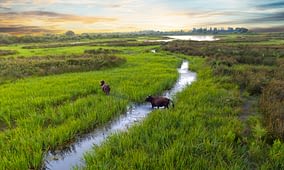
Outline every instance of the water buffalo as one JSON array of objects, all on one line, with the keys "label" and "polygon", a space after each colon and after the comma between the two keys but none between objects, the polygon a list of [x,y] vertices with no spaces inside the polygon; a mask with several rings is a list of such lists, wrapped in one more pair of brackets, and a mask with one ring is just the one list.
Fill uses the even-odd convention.
[{"label": "water buffalo", "polygon": [[165,108],[169,108],[170,101],[171,103],[172,101],[172,105],[174,108],[174,104],[172,100],[166,97],[160,96],[148,96],[145,100],[146,102],[150,102],[152,104],[152,108],[156,107],[158,108],[164,106]]},{"label": "water buffalo", "polygon": [[107,95],[109,95],[110,91],[110,87],[107,83],[106,85],[104,80],[103,80],[99,83],[101,83],[101,87],[103,92]]}]

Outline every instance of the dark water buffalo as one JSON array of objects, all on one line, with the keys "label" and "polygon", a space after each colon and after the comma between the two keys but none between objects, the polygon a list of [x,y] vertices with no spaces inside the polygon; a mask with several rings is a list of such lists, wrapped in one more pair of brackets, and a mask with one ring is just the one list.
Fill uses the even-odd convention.
[{"label": "dark water buffalo", "polygon": [[103,92],[107,95],[109,95],[110,91],[110,87],[107,83],[106,85],[104,80],[103,80],[99,83],[101,83],[101,87]]},{"label": "dark water buffalo", "polygon": [[157,107],[157,108],[165,106],[163,107],[168,108],[169,108],[169,105],[171,101],[174,108],[174,104],[173,101],[168,98],[161,96],[149,96],[144,100],[151,103],[152,104],[152,108]]}]

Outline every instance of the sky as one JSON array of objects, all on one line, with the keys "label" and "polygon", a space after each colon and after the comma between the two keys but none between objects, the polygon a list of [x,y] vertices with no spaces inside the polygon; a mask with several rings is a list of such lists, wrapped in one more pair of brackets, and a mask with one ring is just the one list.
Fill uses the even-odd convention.
[{"label": "sky", "polygon": [[71,30],[78,34],[82,33],[101,32],[128,32],[146,30],[172,31],[183,30],[190,30],[195,27],[197,28],[222,27],[245,27],[252,30],[275,31],[284,31],[284,0],[0,0],[0,33],[19,34],[63,33],[69,30]]}]

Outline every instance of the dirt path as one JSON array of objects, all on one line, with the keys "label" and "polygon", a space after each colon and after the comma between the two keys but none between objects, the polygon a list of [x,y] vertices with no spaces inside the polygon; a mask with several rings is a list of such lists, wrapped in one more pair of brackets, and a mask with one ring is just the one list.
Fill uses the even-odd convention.
[{"label": "dirt path", "polygon": [[256,97],[251,96],[245,97],[241,94],[243,101],[244,101],[242,107],[242,111],[240,115],[239,114],[239,118],[244,124],[244,129],[242,133],[243,136],[246,137],[250,136],[251,132],[251,129],[248,122],[246,121],[248,120],[250,116],[256,115],[257,111],[257,101],[258,101]]}]

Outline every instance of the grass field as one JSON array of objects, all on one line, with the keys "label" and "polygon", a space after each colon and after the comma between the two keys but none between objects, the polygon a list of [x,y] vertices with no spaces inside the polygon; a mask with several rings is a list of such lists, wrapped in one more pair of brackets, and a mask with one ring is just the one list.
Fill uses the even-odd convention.
[{"label": "grass field", "polygon": [[[0,47],[1,62],[9,77],[0,86],[0,169],[40,169],[45,151],[60,148],[69,143],[78,135],[85,133],[107,122],[125,111],[128,102],[143,102],[147,95],[160,93],[174,84],[178,75],[176,69],[184,58],[190,60],[190,68],[198,73],[197,81],[176,96],[175,108],[167,110],[155,110],[142,123],[131,128],[127,132],[111,136],[101,147],[96,147],[85,156],[86,166],[82,169],[265,169],[283,169],[284,156],[284,147],[281,136],[281,128],[283,108],[282,92],[283,70],[282,42],[276,35],[246,35],[244,39],[237,36],[226,36],[222,42],[201,43],[185,42],[175,42],[162,46],[155,44],[143,44],[144,36],[136,42],[132,40],[127,42],[116,39],[101,40],[105,42],[95,46],[91,44],[75,45],[70,42],[7,45]],[[32,61],[36,64],[46,61],[47,57],[49,65],[44,64],[49,71],[53,61],[60,61],[60,66],[56,67],[59,71],[51,71],[46,74],[37,74],[39,70],[33,70],[32,74],[26,76],[22,70],[35,67],[28,62]],[[102,79],[111,85],[111,96],[105,96],[101,90],[99,84]],[[92,67],[86,68],[96,57],[100,57],[100,63],[105,63],[104,67],[97,69]],[[69,59],[78,64],[78,69],[67,69],[70,65]],[[248,43],[255,49],[244,51],[242,43]],[[85,62],[86,50],[92,51],[91,57]],[[254,109],[247,103],[252,97],[256,105]],[[123,61],[112,64],[108,57],[115,57],[116,61]],[[16,75],[11,73],[12,68],[20,68]],[[270,47],[275,50],[273,54],[269,54],[271,50],[262,50]],[[245,120],[239,119],[242,114],[247,114]],[[278,106],[276,110],[269,103],[273,98],[273,106]],[[216,56],[212,51],[213,47],[217,47]],[[157,49],[158,53],[152,53],[150,49]],[[263,51],[264,56],[254,56]],[[244,105],[251,108],[248,112]],[[268,117],[268,121],[264,121],[264,116]],[[203,57],[192,57],[193,54]]]}]

